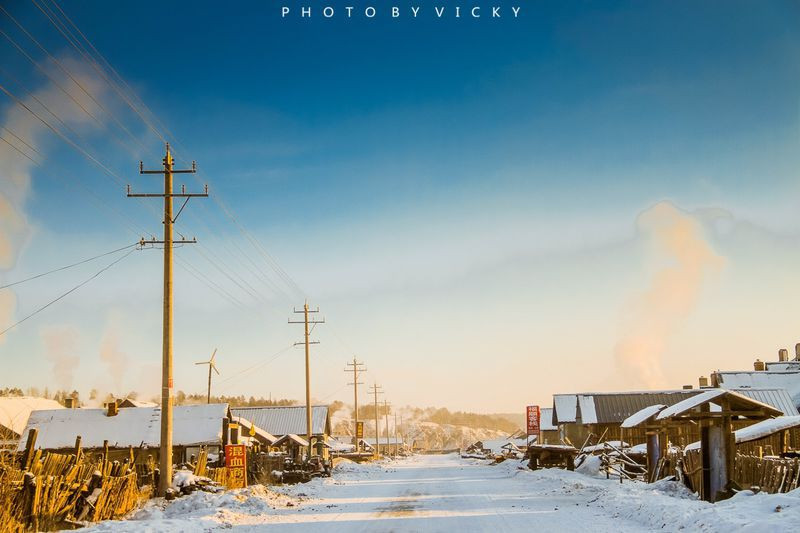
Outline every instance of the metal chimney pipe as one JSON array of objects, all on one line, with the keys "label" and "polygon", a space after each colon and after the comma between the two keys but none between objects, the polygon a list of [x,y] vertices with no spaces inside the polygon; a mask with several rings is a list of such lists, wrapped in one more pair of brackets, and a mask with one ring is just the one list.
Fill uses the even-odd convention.
[{"label": "metal chimney pipe", "polygon": [[795,346],[795,351],[796,355],[795,359],[796,361],[800,361],[800,343],[797,343]]},{"label": "metal chimney pipe", "polygon": [[778,350],[778,359],[780,362],[784,362],[788,361],[788,350],[783,348]]}]

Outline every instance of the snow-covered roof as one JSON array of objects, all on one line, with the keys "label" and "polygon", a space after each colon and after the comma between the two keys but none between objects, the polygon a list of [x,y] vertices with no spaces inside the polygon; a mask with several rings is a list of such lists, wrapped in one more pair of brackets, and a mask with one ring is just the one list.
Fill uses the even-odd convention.
[{"label": "snow-covered roof", "polygon": [[491,451],[494,453],[501,453],[501,452],[506,444],[511,443],[518,447],[522,447],[527,446],[527,438],[515,439],[511,439],[508,438],[504,439],[488,439],[482,441],[483,448]]},{"label": "snow-covered roof", "polygon": [[540,414],[540,429],[543,431],[551,431],[558,430],[557,426],[553,424],[553,407],[542,407]]},{"label": "snow-covered roof", "polygon": [[[265,406],[263,407],[238,407],[231,409],[232,415],[252,421],[258,427],[276,436],[281,436],[289,434],[307,435],[306,406]],[[331,434],[329,411],[327,404],[318,406],[312,406],[312,435]]]},{"label": "snow-covered roof", "polygon": [[0,398],[0,425],[6,428],[14,433],[18,436],[22,436],[23,434],[31,412],[37,410],[52,410],[63,409],[63,406],[54,400],[44,398],[24,396],[4,396]]},{"label": "snow-covered roof", "polygon": [[[800,426],[800,415],[784,416],[765,420],[735,431],[735,441],[737,444],[749,442],[767,437],[780,431]],[[701,445],[701,441],[696,441],[686,446],[685,451],[700,449]]]},{"label": "snow-covered roof", "polygon": [[578,407],[582,424],[594,424],[599,423],[595,406],[594,396],[581,395],[577,395]]},{"label": "snow-covered roof", "polygon": [[652,417],[666,407],[664,404],[655,404],[642,409],[624,420],[621,425],[622,428],[631,428],[639,425]]},{"label": "snow-covered roof", "polygon": [[[105,439],[111,447],[145,446],[156,447],[160,445],[160,408],[139,408],[133,407],[119,410],[116,416],[107,416],[107,409],[68,409],[33,411],[25,429],[35,428],[39,430],[36,446],[45,449],[73,448],[77,436],[81,435],[83,448],[101,448]],[[228,416],[228,404],[201,404],[173,407],[173,445],[185,445],[220,444],[222,433],[222,420]],[[23,449],[25,443],[20,441],[19,450]]]},{"label": "snow-covered roof", "polygon": [[299,446],[304,447],[310,446],[307,440],[295,434],[286,434],[277,440],[273,445],[277,447],[283,446],[285,444],[292,442]]},{"label": "snow-covered roof", "polygon": [[557,394],[553,396],[554,400],[553,423],[559,424],[563,423],[578,422],[584,424],[617,424],[643,408],[655,404],[672,405],[685,398],[699,394],[701,391],[697,389],[679,389],[677,390],[662,390],[611,392],[591,392],[572,394]]},{"label": "snow-covered roof", "polygon": [[118,407],[122,408],[141,407],[158,407],[158,403],[140,400],[126,398],[118,402]]},{"label": "snow-covered roof", "polygon": [[577,413],[577,394],[556,394],[552,396],[554,401],[553,410],[553,423],[560,423],[575,422]]},{"label": "snow-covered roof", "polygon": [[777,415],[782,414],[777,408],[730,390],[720,389],[706,389],[702,393],[684,400],[664,409],[656,416],[656,420],[662,420],[683,414],[700,406],[706,403],[710,403],[711,411],[720,410],[719,403],[723,398],[749,407],[756,407],[762,409],[768,413],[772,413]]},{"label": "snow-covered roof", "polygon": [[735,389],[750,388],[748,389],[782,388],[786,390],[793,400],[795,407],[800,408],[800,372],[796,371],[780,371],[771,370],[767,371],[715,372],[714,377],[721,388]]},{"label": "snow-covered roof", "polygon": [[742,443],[760,439],[768,436],[780,431],[795,427],[800,426],[800,415],[784,416],[765,420],[738,430],[735,433],[736,443]]}]

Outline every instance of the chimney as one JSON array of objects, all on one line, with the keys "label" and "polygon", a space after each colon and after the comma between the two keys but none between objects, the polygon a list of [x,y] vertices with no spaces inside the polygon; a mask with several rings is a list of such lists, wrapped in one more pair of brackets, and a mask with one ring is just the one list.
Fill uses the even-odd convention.
[{"label": "chimney", "polygon": [[690,384],[686,384],[685,386],[684,384],[682,388],[685,390],[689,390],[693,389],[693,386]]},{"label": "chimney", "polygon": [[699,379],[699,388],[708,388],[709,386],[709,382],[708,378],[704,376],[700,376]]},{"label": "chimney", "polygon": [[795,352],[796,354],[795,361],[800,361],[800,343],[797,343],[795,346]]},{"label": "chimney", "polygon": [[754,363],[754,370],[757,371],[764,371],[765,369],[765,363],[760,360],[761,359],[756,359]]},{"label": "chimney", "polygon": [[116,416],[118,413],[118,405],[115,400],[111,402],[108,402],[106,405],[107,411],[106,415],[110,417],[112,416]]},{"label": "chimney", "polygon": [[778,359],[780,362],[784,362],[788,361],[788,350],[783,348],[778,350]]},{"label": "chimney", "polygon": [[74,409],[75,407],[75,399],[72,397],[65,397],[63,401],[64,403],[64,407],[68,409]]}]

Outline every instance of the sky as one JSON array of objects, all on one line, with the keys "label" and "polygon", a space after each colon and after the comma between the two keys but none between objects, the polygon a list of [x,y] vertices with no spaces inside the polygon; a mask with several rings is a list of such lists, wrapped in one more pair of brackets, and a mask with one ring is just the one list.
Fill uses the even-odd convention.
[{"label": "sky", "polygon": [[[553,393],[682,387],[717,369],[747,369],[800,341],[794,302],[799,300],[800,214],[797,209],[800,127],[800,6],[795,2],[559,2],[480,0],[472,2],[158,2],[16,1],[0,2],[0,136],[0,284],[5,285],[161,234],[159,200],[125,198],[127,183],[137,192],[158,192],[159,176],[138,175],[138,163],[157,169],[167,140],[184,166],[196,159],[199,174],[175,177],[192,192],[209,185],[212,198],[190,200],[175,230],[199,243],[175,249],[175,390],[205,392],[205,367],[196,366],[218,348],[215,393],[302,399],[304,392],[302,328],[288,323],[305,299],[327,320],[313,330],[312,395],[317,401],[352,400],[344,365],[355,356],[366,363],[365,384],[380,383],[390,403],[487,412],[522,412],[527,404],[551,405]],[[0,336],[1,386],[64,388],[155,396],[160,384],[162,255],[159,249],[125,250],[0,291],[0,330],[26,319]],[[30,314],[85,280],[86,284],[29,318]],[[464,16],[474,6],[481,6],[481,19]]]}]

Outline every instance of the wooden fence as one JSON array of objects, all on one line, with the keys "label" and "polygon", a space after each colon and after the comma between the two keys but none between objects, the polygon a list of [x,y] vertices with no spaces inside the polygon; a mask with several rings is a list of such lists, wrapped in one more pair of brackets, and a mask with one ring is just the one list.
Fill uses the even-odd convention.
[{"label": "wooden fence", "polygon": [[[762,491],[770,493],[781,493],[790,491],[800,486],[800,459],[784,459],[776,457],[765,457],[761,458],[757,456],[736,454],[733,480],[742,490],[757,487]],[[683,462],[683,471],[689,488],[694,491],[699,491],[702,483],[702,467],[700,450],[691,450],[684,455]]]},{"label": "wooden fence", "polygon": [[23,471],[18,462],[6,462],[0,465],[0,531],[16,532],[29,530],[44,531],[66,528],[76,522],[97,521],[123,517],[149,496],[149,490],[139,491],[136,473],[126,465],[116,462],[93,463],[80,456],[49,453],[43,455],[38,450],[28,464],[29,468]]}]

